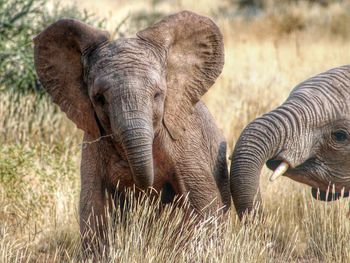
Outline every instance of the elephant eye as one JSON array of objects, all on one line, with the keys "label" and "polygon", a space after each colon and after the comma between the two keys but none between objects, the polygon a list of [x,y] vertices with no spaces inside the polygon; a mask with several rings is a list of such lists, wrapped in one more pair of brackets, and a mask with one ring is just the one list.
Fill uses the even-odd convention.
[{"label": "elephant eye", "polygon": [[105,100],[104,96],[100,94],[97,94],[94,99],[96,101],[94,102],[102,106],[104,105],[106,101]]},{"label": "elephant eye", "polygon": [[154,99],[156,99],[160,98],[161,94],[161,92],[156,92],[154,96]]},{"label": "elephant eye", "polygon": [[347,140],[348,139],[348,135],[346,131],[342,130],[339,130],[332,132],[332,138],[337,142],[343,142]]}]

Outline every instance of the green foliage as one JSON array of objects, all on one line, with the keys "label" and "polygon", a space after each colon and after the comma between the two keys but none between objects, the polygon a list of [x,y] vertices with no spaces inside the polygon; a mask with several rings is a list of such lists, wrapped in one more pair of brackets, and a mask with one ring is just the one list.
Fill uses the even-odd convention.
[{"label": "green foliage", "polygon": [[99,20],[85,11],[81,11],[77,6],[60,7],[57,1],[51,12],[47,5],[47,0],[0,0],[0,91],[7,90],[14,90],[20,92],[41,92],[41,87],[35,72],[33,60],[33,50],[32,41],[33,37],[50,24],[60,18],[66,17],[75,18],[98,26],[102,26],[103,20]]},{"label": "green foliage", "polygon": [[141,12],[136,12],[131,15],[128,31],[134,32],[135,31],[136,32],[144,28],[146,28],[152,25],[160,20],[167,15],[164,12],[156,11],[147,12],[143,11],[139,11]]},{"label": "green foliage", "polygon": [[[3,198],[7,200],[7,204],[11,206],[7,208],[13,212],[20,208],[22,211],[26,211],[34,217],[34,213],[32,209],[36,208],[36,213],[43,212],[39,207],[44,208],[47,202],[55,198],[52,193],[59,187],[60,181],[70,181],[75,185],[76,166],[74,160],[69,156],[73,156],[79,152],[79,147],[72,148],[65,145],[55,145],[51,147],[46,144],[36,144],[30,145],[18,144],[16,145],[4,145],[0,147],[0,190]],[[33,185],[37,185],[38,189],[33,189]],[[4,209],[0,204],[0,210]]]},{"label": "green foliage", "polygon": [[67,6],[60,6],[60,2],[58,1],[54,3],[54,6],[50,12],[46,11],[47,12],[43,12],[42,17],[41,24],[39,30],[41,30],[45,27],[62,18],[74,18],[87,23],[95,26],[101,28],[104,26],[105,20],[97,17],[92,13],[89,13],[87,10],[83,9],[82,11],[80,7],[75,4]]},{"label": "green foliage", "polygon": [[[283,10],[289,10],[291,7],[301,5],[299,6],[303,6],[309,10],[310,8],[314,7],[318,8],[319,7],[326,9],[335,4],[340,4],[344,6],[348,3],[348,1],[342,0],[226,0],[228,1],[223,1],[221,5],[219,5],[217,10],[213,12],[214,16],[219,17],[233,18],[238,17],[242,17],[250,19],[259,17],[259,16],[268,14],[272,12],[286,12]],[[298,24],[295,28],[300,29]],[[288,20],[286,24],[293,21]],[[288,25],[289,27],[293,27],[292,25]]]},{"label": "green foliage", "polygon": [[31,45],[31,40],[37,31],[38,19],[41,15],[40,6],[44,5],[42,0],[12,0],[8,1],[4,0],[0,0],[0,82],[0,86],[2,89],[11,88],[16,88],[22,90],[26,89],[33,90],[37,88],[37,84],[33,64],[33,57]]},{"label": "green foliage", "polygon": [[276,1],[266,0],[231,0],[230,2],[234,3],[232,4],[237,4],[239,8],[253,7],[256,8],[263,8],[269,5],[269,4],[280,5],[282,4],[285,5],[293,4],[301,2],[305,2],[311,4],[317,4],[323,6],[327,6],[333,3],[339,2],[343,2],[343,0],[280,0]]},{"label": "green foliage", "polygon": [[240,8],[251,7],[253,7],[262,8],[264,4],[264,1],[262,0],[237,0],[239,1],[235,1]]}]

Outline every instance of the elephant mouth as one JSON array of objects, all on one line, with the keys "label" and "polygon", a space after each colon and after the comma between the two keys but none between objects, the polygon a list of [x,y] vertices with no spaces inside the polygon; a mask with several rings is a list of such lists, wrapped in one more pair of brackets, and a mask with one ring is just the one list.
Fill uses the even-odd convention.
[{"label": "elephant mouth", "polygon": [[281,160],[271,159],[266,162],[266,165],[270,170],[274,171],[279,167],[282,162],[284,162],[284,160]]},{"label": "elephant mouth", "polygon": [[276,157],[271,159],[270,159],[266,162],[266,166],[275,173],[270,177],[270,181],[273,181],[279,177],[283,175],[290,177],[296,177],[296,176],[300,177],[300,175],[304,173],[302,172],[308,169],[307,167],[313,164],[315,160],[314,156],[308,159],[304,162],[295,166],[291,165],[289,161],[281,158],[280,157]]},{"label": "elephant mouth", "polygon": [[[266,166],[271,170],[275,172],[270,178],[270,182],[276,179],[280,176],[284,175],[288,176],[294,172],[304,164],[302,164],[294,168],[291,168],[289,164],[284,160],[275,159],[271,159],[266,162]],[[344,192],[345,193],[337,192],[333,192],[328,190],[324,190],[319,188],[311,187],[311,192],[314,199],[322,201],[326,201],[326,202],[338,200],[341,198],[346,198],[350,196],[350,191]],[[283,164],[285,164],[283,173],[279,172],[281,174],[274,178],[273,178],[276,171],[277,170],[282,168]]]}]

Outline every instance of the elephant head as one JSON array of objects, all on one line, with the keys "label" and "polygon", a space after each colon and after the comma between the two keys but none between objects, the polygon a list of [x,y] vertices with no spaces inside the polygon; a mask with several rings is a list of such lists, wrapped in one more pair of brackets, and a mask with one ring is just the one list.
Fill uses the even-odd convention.
[{"label": "elephant head", "polygon": [[[242,132],[233,152],[231,168],[231,191],[236,209],[240,218],[247,212],[252,211],[255,201],[260,202],[259,178],[262,167],[266,163],[268,168],[275,171],[270,180],[273,180],[282,174],[296,181],[309,185],[313,187],[313,196],[325,200],[326,196],[325,192],[329,186],[336,191],[328,197],[338,198],[342,189],[346,192],[350,190],[350,66],[346,65],[322,73],[303,82],[294,88],[285,102],[274,110],[252,121]],[[316,195],[316,189],[320,189],[320,195]]]},{"label": "elephant head", "polygon": [[112,42],[108,33],[73,19],[62,19],[49,26],[34,39],[35,51],[35,65],[40,81],[53,100],[79,128],[96,138],[106,134],[113,134],[113,145],[124,160],[128,162],[135,184],[142,189],[152,186],[154,174],[152,151],[153,141],[163,126],[173,140],[180,138],[184,132],[189,117],[195,105],[214,82],[221,71],[224,62],[222,36],[216,25],[209,19],[190,12],[184,11],[166,18],[152,26],[139,32],[135,38],[123,38]]}]

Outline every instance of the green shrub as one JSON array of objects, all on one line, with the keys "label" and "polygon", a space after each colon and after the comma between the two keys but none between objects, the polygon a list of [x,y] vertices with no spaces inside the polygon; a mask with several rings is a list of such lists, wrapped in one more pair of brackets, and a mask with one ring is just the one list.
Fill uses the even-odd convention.
[{"label": "green shrub", "polygon": [[31,40],[37,30],[37,25],[38,19],[41,15],[40,7],[44,4],[42,0],[9,0],[11,1],[0,0],[0,85],[1,89],[16,88],[20,90],[28,89],[33,90],[37,88],[38,84],[36,80],[33,64],[33,57],[31,45]]},{"label": "green shrub", "polygon": [[9,90],[14,90],[17,92],[37,92],[41,93],[42,90],[34,69],[32,38],[48,25],[62,17],[66,17],[75,18],[87,22],[96,26],[101,26],[103,21],[84,11],[82,11],[76,6],[61,7],[57,2],[51,12],[47,4],[47,0],[0,0],[0,91]]},{"label": "green shrub", "polygon": [[327,6],[333,3],[340,2],[345,2],[342,0],[280,0],[276,1],[266,0],[230,0],[233,4],[237,4],[239,8],[244,8],[248,7],[261,8],[267,7],[267,6],[272,4],[275,5],[288,5],[303,2],[311,4],[315,4],[323,6]]}]

